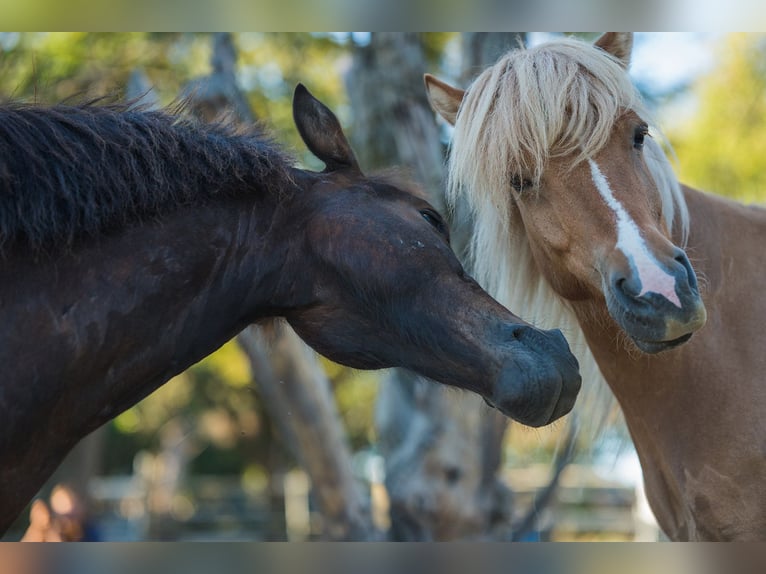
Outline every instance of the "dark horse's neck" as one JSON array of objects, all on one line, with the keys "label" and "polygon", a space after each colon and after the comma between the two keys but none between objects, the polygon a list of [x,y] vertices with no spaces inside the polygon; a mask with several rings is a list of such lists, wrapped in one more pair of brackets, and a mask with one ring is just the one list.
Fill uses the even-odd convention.
[{"label": "dark horse's neck", "polygon": [[122,106],[60,106],[48,107],[12,105],[0,108],[0,247],[10,243],[48,252],[74,246],[79,239],[96,237],[134,223],[163,216],[185,205],[200,205],[227,197],[262,195],[285,192],[291,162],[266,138],[254,128],[244,131],[225,124],[204,124],[161,112],[133,111]]},{"label": "dark horse's neck", "polygon": [[[0,285],[0,363],[5,371],[0,386],[0,532],[41,485],[34,477],[47,477],[78,439],[143,398],[173,376],[206,356],[248,324],[261,318],[280,314],[280,309],[299,303],[305,287],[293,285],[289,242],[285,241],[287,213],[292,222],[301,215],[290,208],[302,172],[274,163],[274,157],[252,152],[252,142],[214,142],[220,154],[229,158],[230,173],[219,173],[215,201],[210,201],[211,159],[191,153],[186,174],[177,177],[184,190],[174,188],[169,165],[154,165],[165,197],[179,204],[173,211],[160,203],[155,209],[137,195],[107,198],[109,178],[93,183],[98,174],[84,166],[81,174],[63,169],[62,179],[72,194],[89,193],[104,205],[69,197],[70,216],[41,211],[38,216],[59,231],[50,237],[30,226],[14,225],[5,209],[3,281]],[[135,203],[133,221],[121,228],[109,214],[108,201]],[[22,204],[25,180],[2,179],[3,190]],[[264,161],[262,171],[252,164],[247,179],[241,169],[246,161]],[[93,220],[91,227],[75,220],[76,209]],[[34,189],[40,201],[57,205],[44,191]],[[207,162],[202,173],[191,161]],[[89,178],[94,187],[89,190],[79,176]],[[252,173],[268,174],[268,183]],[[46,341],[41,353],[38,341]]]}]

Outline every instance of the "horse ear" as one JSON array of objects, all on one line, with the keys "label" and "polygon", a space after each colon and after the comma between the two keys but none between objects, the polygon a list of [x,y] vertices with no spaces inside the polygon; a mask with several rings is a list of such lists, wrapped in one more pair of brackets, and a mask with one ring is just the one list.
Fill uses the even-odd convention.
[{"label": "horse ear", "polygon": [[453,87],[430,74],[426,73],[424,76],[424,81],[429,102],[433,110],[440,114],[444,119],[454,126],[459,108],[466,91]]},{"label": "horse ear", "polygon": [[627,32],[617,33],[615,32],[609,32],[604,34],[596,40],[595,45],[617,58],[622,64],[625,69],[629,68],[633,42],[633,32]]},{"label": "horse ear", "polygon": [[332,111],[312,95],[304,85],[300,83],[295,88],[293,100],[293,117],[297,128],[304,142],[312,153],[326,164],[326,171],[332,171],[349,168],[360,171],[356,158],[344,133],[337,118]]}]

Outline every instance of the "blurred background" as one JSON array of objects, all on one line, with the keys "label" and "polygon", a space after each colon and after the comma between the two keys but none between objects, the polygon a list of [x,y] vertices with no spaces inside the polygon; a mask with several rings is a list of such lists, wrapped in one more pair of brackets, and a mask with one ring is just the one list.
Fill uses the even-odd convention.
[{"label": "blurred background", "polygon": [[[595,434],[571,432],[566,421],[539,430],[508,422],[471,395],[442,388],[404,372],[360,372],[338,366],[308,351],[287,328],[270,339],[257,328],[252,328],[83,440],[38,495],[63,539],[83,540],[659,540],[661,536],[642,495],[640,469],[624,428],[617,422]],[[425,71],[463,87],[505,50],[546,41],[551,33],[0,33],[0,98],[48,103],[101,97],[141,99],[145,105],[162,106],[190,97],[190,112],[210,120],[225,112],[244,122],[261,121],[307,169],[322,167],[304,148],[291,120],[291,94],[300,81],[337,113],[365,171],[399,165],[427,188],[435,205],[443,210],[442,188],[449,129],[430,112],[421,78]],[[683,182],[748,202],[763,202],[766,185],[766,36],[753,34],[689,33],[638,33],[631,72],[677,154],[676,167]],[[19,540],[30,525],[30,507],[2,539]]]}]

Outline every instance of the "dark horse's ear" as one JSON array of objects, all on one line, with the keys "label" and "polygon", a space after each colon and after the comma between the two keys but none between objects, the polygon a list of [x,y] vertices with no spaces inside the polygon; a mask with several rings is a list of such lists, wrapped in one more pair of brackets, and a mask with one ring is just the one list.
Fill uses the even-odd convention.
[{"label": "dark horse's ear", "polygon": [[334,171],[340,169],[352,169],[360,171],[357,161],[337,118],[331,110],[313,96],[303,84],[299,83],[295,88],[293,102],[293,115],[296,126],[303,140],[312,153],[326,164],[326,171]]}]

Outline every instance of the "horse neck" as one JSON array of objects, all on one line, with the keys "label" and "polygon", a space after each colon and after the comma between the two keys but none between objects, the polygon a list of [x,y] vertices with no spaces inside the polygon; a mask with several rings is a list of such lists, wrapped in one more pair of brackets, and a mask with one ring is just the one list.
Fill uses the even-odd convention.
[{"label": "horse neck", "polygon": [[[296,258],[290,255],[294,245],[290,239],[298,234],[290,232],[289,201],[281,202],[272,197],[254,200],[245,198],[230,199],[202,209],[192,209],[173,217],[159,225],[136,231],[136,240],[126,241],[133,253],[128,256],[138,296],[135,307],[127,312],[134,318],[123,326],[128,336],[132,324],[142,325],[146,333],[158,333],[159,340],[143,350],[143,361],[156,366],[157,377],[152,385],[160,384],[217,349],[248,324],[280,315],[299,303],[304,290],[294,287],[298,270],[291,267]],[[130,367],[126,365],[125,378],[133,378]],[[115,245],[114,250],[119,252],[123,246]],[[113,266],[107,265],[105,270],[108,274]],[[163,245],[159,250],[152,245]]]},{"label": "horse neck", "polygon": [[[0,439],[0,515],[14,517],[75,443],[91,431],[133,405],[173,377],[221,346],[249,323],[300,303],[301,290],[285,278],[299,276],[290,266],[292,244],[284,239],[298,233],[289,229],[289,202],[264,197],[218,200],[207,205],[182,208],[158,221],[144,222],[50,260],[33,261],[26,255],[5,261],[6,280],[0,286],[0,318],[14,329],[0,330],[0,358],[5,370],[0,386],[0,416],[4,430]],[[7,526],[0,518],[0,532]],[[15,493],[10,499],[2,493]]]},{"label": "horse neck", "polygon": [[[578,302],[570,302],[579,324],[604,376],[626,412],[640,403],[657,399],[662,401],[661,409],[645,410],[646,404],[636,409],[644,417],[647,413],[664,411],[666,407],[672,410],[674,401],[685,404],[688,400],[689,385],[693,385],[696,395],[705,390],[705,386],[717,387],[721,382],[707,376],[677,377],[677,373],[690,371],[691,367],[716,360],[714,352],[708,356],[697,351],[691,361],[687,354],[700,347],[700,343],[725,336],[724,325],[707,326],[693,336],[690,342],[676,349],[655,355],[646,355],[633,348],[610,315],[603,299]],[[739,258],[746,266],[747,243],[766,241],[766,210],[753,211],[730,200],[682,187],[691,222],[686,250],[698,277],[700,291],[712,322],[721,313],[728,315],[734,312],[737,298],[747,299],[748,291],[738,279],[741,274],[731,272]],[[661,386],[668,378],[675,393],[668,391],[658,394],[647,393],[646,381],[650,380]],[[679,246],[682,241],[681,232],[674,232],[672,241]],[[758,306],[758,302],[751,302],[750,306]]]},{"label": "horse neck", "polygon": [[[733,201],[684,188],[691,224],[686,251],[696,271],[708,315],[708,324],[681,347],[655,355],[645,355],[630,349],[603,302],[573,303],[573,308],[595,358],[623,410],[627,424],[642,463],[647,491],[653,508],[664,530],[673,538],[697,537],[698,518],[702,527],[736,526],[732,532],[764,532],[763,508],[766,500],[753,478],[766,472],[762,437],[766,435],[766,423],[762,415],[766,406],[762,374],[766,368],[766,358],[762,350],[762,323],[766,313],[766,300],[753,295],[753,286],[766,282],[766,259],[758,246],[766,242],[766,210],[743,206]],[[725,492],[730,497],[750,500],[755,512],[731,522],[719,494]],[[709,510],[695,506],[697,499],[713,502]]]},{"label": "horse neck", "polygon": [[[683,346],[655,355],[645,355],[632,348],[610,315],[603,301],[573,302],[571,306],[600,369],[620,404],[639,451],[651,448],[655,465],[661,452],[674,453],[683,445],[683,457],[675,456],[674,460],[689,464],[694,456],[711,457],[712,444],[728,443],[728,448],[737,443],[743,452],[747,447],[738,441],[760,425],[766,401],[760,374],[766,366],[759,339],[766,310],[766,300],[752,296],[754,285],[762,281],[766,258],[758,247],[766,241],[766,210],[742,205],[730,200],[684,187],[683,191],[690,215],[690,227],[686,251],[695,270],[708,314],[708,323]],[[737,403],[738,416],[728,421],[725,429],[709,423],[718,419],[726,401],[730,408]],[[674,234],[673,241],[678,245],[680,237]]]},{"label": "horse neck", "polygon": [[[17,410],[0,395],[0,419],[6,413],[40,412],[46,421],[47,434],[75,439],[125,410],[174,376],[218,348],[249,323],[270,316],[294,303],[284,293],[291,288],[285,277],[298,275],[285,266],[290,243],[283,243],[286,206],[264,199],[256,201],[241,198],[221,200],[202,207],[185,207],[159,221],[141,224],[45,263],[20,260],[8,269],[15,280],[0,287],[0,313],[6,323],[15,325],[13,332],[0,333],[0,359],[11,368],[4,379],[12,383]],[[45,405],[35,405],[41,391],[50,398]],[[45,361],[39,361],[39,342],[46,344]],[[21,355],[37,366],[31,370],[25,362],[12,360]],[[19,291],[33,294],[19,298]]]}]

